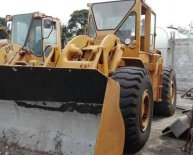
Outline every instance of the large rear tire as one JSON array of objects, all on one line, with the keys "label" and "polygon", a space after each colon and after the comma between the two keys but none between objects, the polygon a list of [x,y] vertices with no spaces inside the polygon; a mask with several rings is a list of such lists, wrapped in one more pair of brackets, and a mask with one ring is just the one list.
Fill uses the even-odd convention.
[{"label": "large rear tire", "polygon": [[158,103],[155,103],[154,108],[155,114],[157,115],[170,116],[174,115],[176,108],[176,80],[175,73],[173,69],[169,67],[165,67],[163,71],[162,84],[162,102]]},{"label": "large rear tire", "polygon": [[139,151],[145,144],[149,137],[151,126],[152,116],[153,102],[152,83],[150,77],[146,69],[135,67],[125,67],[118,69],[114,74],[113,72],[112,78],[117,81],[120,85],[121,90],[120,97],[120,106],[122,113],[124,121],[125,127],[125,139],[124,154],[131,153],[135,153]]}]

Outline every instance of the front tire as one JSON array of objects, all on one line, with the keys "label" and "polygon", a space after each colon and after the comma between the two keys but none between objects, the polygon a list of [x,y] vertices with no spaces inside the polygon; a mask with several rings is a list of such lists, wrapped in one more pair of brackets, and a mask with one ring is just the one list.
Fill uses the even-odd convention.
[{"label": "front tire", "polygon": [[124,153],[135,153],[139,151],[145,144],[149,137],[150,132],[151,128],[152,114],[153,105],[153,101],[152,84],[148,71],[142,68],[134,67],[125,67],[118,69],[114,74],[113,72],[112,78],[117,81],[120,85],[121,90],[120,97],[120,106],[122,113],[124,121],[125,127],[125,140]]}]

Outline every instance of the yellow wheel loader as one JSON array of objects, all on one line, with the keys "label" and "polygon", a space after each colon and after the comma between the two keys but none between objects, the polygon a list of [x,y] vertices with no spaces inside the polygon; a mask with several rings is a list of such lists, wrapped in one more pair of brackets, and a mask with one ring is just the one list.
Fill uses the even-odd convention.
[{"label": "yellow wheel loader", "polygon": [[[11,33],[10,44],[5,46],[0,49],[0,72],[2,72],[0,89],[0,135],[2,142],[9,146],[13,144],[24,148],[28,148],[38,151],[50,152],[54,154],[64,154],[83,155],[122,154],[124,145],[124,137],[125,133],[124,124],[119,104],[119,100],[120,88],[117,82],[106,76],[96,68],[97,62],[100,57],[105,46],[108,46],[107,40],[101,45],[94,45],[94,40],[85,35],[75,38],[62,52],[61,45],[60,20],[38,12],[33,13],[10,16],[5,17],[11,22]],[[85,60],[79,56],[84,48]],[[80,57],[82,61],[79,61]],[[85,68],[87,66],[91,67]]]},{"label": "yellow wheel loader", "polygon": [[37,12],[30,14],[7,16],[7,20],[12,22],[10,44],[0,49],[0,100],[0,136],[4,137],[6,144],[15,143],[20,146],[29,148],[40,151],[78,155],[123,155],[137,152],[144,146],[150,134],[153,109],[153,103],[157,113],[169,116],[175,112],[176,94],[176,84],[174,71],[169,68],[163,69],[163,59],[159,52],[155,49],[155,14],[147,4],[140,0],[130,0],[126,1],[117,1],[93,4],[89,4],[89,16],[88,35],[81,35],[74,38],[61,50],[60,23],[58,19]]}]

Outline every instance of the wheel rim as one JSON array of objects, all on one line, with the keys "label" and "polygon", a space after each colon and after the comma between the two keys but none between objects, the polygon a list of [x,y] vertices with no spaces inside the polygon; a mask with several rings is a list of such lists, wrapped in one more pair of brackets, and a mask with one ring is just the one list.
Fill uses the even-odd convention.
[{"label": "wheel rim", "polygon": [[146,90],[143,95],[141,104],[140,119],[140,127],[142,132],[144,132],[147,128],[149,123],[151,111],[151,108],[150,103],[151,105],[150,99],[149,92],[150,91]]},{"label": "wheel rim", "polygon": [[171,104],[174,104],[175,96],[175,90],[174,81],[171,81],[170,84],[170,98]]}]

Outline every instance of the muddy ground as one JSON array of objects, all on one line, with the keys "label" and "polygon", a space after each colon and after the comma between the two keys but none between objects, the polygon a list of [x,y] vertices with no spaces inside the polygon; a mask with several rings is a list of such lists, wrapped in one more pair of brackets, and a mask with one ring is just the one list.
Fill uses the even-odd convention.
[{"label": "muddy ground", "polygon": [[[154,117],[153,120],[151,134],[149,139],[147,143],[143,149],[135,155],[186,155],[189,153],[185,153],[181,151],[185,144],[185,140],[181,140],[172,138],[165,135],[162,135],[162,130],[164,129],[178,118],[181,116],[183,116],[181,108],[183,109],[187,109],[191,108],[193,101],[193,100],[187,99],[180,99],[180,94],[178,94],[178,98],[177,103],[180,108],[176,110],[176,114],[174,116],[166,118],[160,117]],[[17,146],[13,144],[6,145],[5,143],[0,143],[0,155],[62,155],[60,151],[46,153],[42,152],[38,152],[29,150],[25,148],[20,148]],[[192,153],[193,155],[193,149],[192,151],[191,155]]]}]

